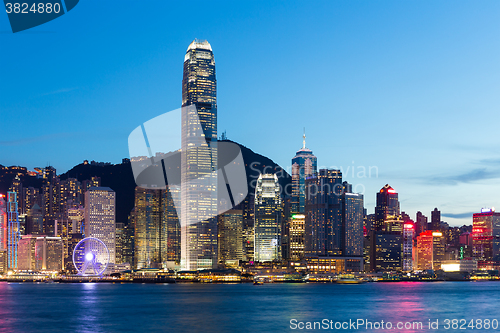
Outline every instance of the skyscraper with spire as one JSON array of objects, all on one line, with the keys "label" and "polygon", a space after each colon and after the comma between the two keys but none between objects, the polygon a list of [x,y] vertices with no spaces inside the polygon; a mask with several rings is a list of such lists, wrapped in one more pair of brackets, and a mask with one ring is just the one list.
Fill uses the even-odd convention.
[{"label": "skyscraper with spire", "polygon": [[291,204],[293,213],[305,213],[305,203],[306,199],[305,192],[305,182],[306,178],[316,175],[317,171],[317,158],[310,149],[306,148],[306,136],[304,130],[303,139],[303,145],[301,149],[297,151],[295,157],[292,158],[292,200]]},{"label": "skyscraper with spire", "polygon": [[189,270],[203,269],[216,267],[217,262],[217,111],[215,61],[211,46],[206,40],[194,40],[188,47],[184,60],[184,67],[182,85],[182,111],[181,148],[182,152],[181,163],[181,264],[182,268]]}]

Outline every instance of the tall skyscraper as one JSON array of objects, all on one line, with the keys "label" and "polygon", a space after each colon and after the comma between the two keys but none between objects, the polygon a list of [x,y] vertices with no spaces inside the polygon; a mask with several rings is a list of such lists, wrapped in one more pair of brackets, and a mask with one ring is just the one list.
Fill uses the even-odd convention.
[{"label": "tall skyscraper", "polygon": [[377,202],[375,210],[375,226],[373,229],[376,231],[390,231],[386,229],[386,221],[393,221],[399,219],[400,213],[400,208],[398,198],[398,193],[390,186],[387,183],[377,194]]},{"label": "tall skyscraper", "polygon": [[441,213],[436,207],[431,213],[431,226],[430,226],[432,230],[441,230]]},{"label": "tall skyscraper", "polygon": [[148,189],[137,187],[135,190],[135,206],[132,218],[135,232],[133,236],[135,248],[135,261],[133,265],[137,269],[146,268],[165,268],[168,261],[175,262],[180,262],[180,229],[179,222],[172,195],[178,195],[178,192],[166,190],[152,189]]},{"label": "tall skyscraper", "polygon": [[[110,187],[91,187],[85,194],[85,237],[94,237],[102,241],[108,249],[109,253],[109,263],[115,263],[115,227],[116,194]],[[107,260],[105,257],[105,253],[97,253],[98,262],[103,262]]]},{"label": "tall skyscraper", "polygon": [[7,210],[7,214],[8,226],[7,235],[8,267],[13,269],[17,269],[18,261],[18,242],[20,238],[18,214],[17,192],[8,192]]},{"label": "tall skyscraper", "polygon": [[58,187],[59,180],[56,176],[56,169],[50,166],[43,169],[42,201],[43,215],[43,230],[44,234],[49,235],[54,235],[55,227],[55,223],[59,216],[59,204],[57,187]]},{"label": "tall skyscraper", "polygon": [[415,228],[414,223],[410,222],[406,222],[403,226],[403,271],[413,271],[413,262],[412,258],[413,254],[413,244],[414,232]]},{"label": "tall skyscraper", "polygon": [[343,241],[344,248],[343,255],[348,256],[363,256],[363,231],[364,209],[364,202],[362,194],[344,193],[343,196],[343,227],[344,243]]},{"label": "tall skyscraper", "polygon": [[161,228],[161,190],[145,189],[140,187],[136,187],[135,194],[135,260],[134,267],[139,269],[144,268],[161,268],[161,255],[160,251],[161,241],[161,236],[160,232]]},{"label": "tall skyscraper", "polygon": [[313,155],[312,151],[306,147],[306,137],[304,132],[303,139],[303,145],[301,149],[297,151],[295,156],[292,160],[292,205],[291,212],[304,214],[305,210],[306,193],[305,192],[305,182],[306,178],[313,176],[317,173],[317,157]]},{"label": "tall skyscraper", "polygon": [[493,210],[495,209],[482,209],[480,213],[473,214],[472,245],[472,253],[475,258],[481,261],[500,261],[500,213]]},{"label": "tall skyscraper", "polygon": [[178,188],[169,187],[169,190],[162,190],[162,212],[161,235],[161,259],[164,264],[167,262],[174,262],[179,264],[181,260],[181,239],[180,235],[181,231],[180,224],[180,219],[174,202],[180,202],[180,189]]},{"label": "tall skyscraper", "polygon": [[5,200],[5,195],[1,194],[0,195],[0,251],[5,250],[7,250],[7,235],[8,227],[7,210],[7,206]]},{"label": "tall skyscraper", "polygon": [[418,211],[416,214],[416,220],[415,233],[415,237],[419,235],[421,233],[427,230],[428,226],[427,216],[426,218],[426,216],[421,213],[423,212]]},{"label": "tall skyscraper", "polygon": [[340,170],[320,169],[317,175],[306,180],[305,233],[305,256],[341,256],[343,247],[342,220],[343,211],[342,208],[342,193],[344,189],[342,182],[342,174]]},{"label": "tall skyscraper", "polygon": [[217,111],[215,61],[211,46],[207,41],[195,40],[188,47],[184,60],[184,67],[182,84],[181,149],[182,153],[181,162],[181,265],[184,269],[191,270],[210,268],[215,268],[217,264]]},{"label": "tall skyscraper", "polygon": [[281,260],[281,229],[282,207],[282,200],[280,190],[280,186],[276,174],[261,174],[257,181],[255,196],[255,229],[254,233],[255,257],[255,261],[264,262],[266,261]]}]

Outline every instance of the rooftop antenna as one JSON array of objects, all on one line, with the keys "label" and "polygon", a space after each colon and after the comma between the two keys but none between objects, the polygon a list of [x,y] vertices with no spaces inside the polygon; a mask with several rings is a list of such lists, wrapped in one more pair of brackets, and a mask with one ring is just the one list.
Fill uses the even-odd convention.
[{"label": "rooftop antenna", "polygon": [[304,126],[303,141],[303,149],[307,148],[306,147],[306,143],[305,139],[306,140],[305,128]]}]

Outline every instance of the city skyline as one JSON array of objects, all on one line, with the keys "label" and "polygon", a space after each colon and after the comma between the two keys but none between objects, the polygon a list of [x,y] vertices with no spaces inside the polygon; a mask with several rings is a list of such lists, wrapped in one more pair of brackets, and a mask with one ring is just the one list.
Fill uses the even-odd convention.
[{"label": "city skyline", "polygon": [[[131,129],[148,119],[178,107],[182,56],[186,44],[196,37],[209,39],[218,56],[219,96],[219,134],[226,129],[229,138],[271,158],[285,168],[290,167],[290,156],[300,148],[302,129],[306,127],[308,145],[318,158],[318,168],[343,167],[343,177],[355,186],[363,184],[365,204],[370,214],[375,204],[375,194],[385,183],[392,186],[400,193],[401,209],[414,218],[417,210],[429,217],[435,207],[442,211],[442,219],[453,225],[470,224],[472,213],[498,203],[495,190],[499,183],[499,157],[495,151],[495,128],[498,82],[497,46],[490,42],[498,25],[494,14],[500,5],[489,1],[480,9],[469,4],[403,4],[392,2],[383,10],[373,4],[360,7],[353,4],[319,3],[313,8],[299,3],[287,8],[276,4],[238,4],[231,8],[203,5],[201,12],[220,19],[230,12],[235,16],[222,23],[198,24],[180,29],[182,19],[172,17],[182,9],[157,2],[157,6],[172,14],[169,20],[140,19],[128,28],[121,19],[105,16],[111,9],[110,4],[102,4],[103,13],[95,13],[83,2],[71,15],[15,36],[3,34],[0,38],[11,52],[0,55],[3,63],[22,61],[35,47],[52,52],[39,52],[40,61],[47,65],[39,69],[31,60],[16,69],[4,68],[1,88],[3,133],[0,143],[1,164],[32,167],[52,164],[62,172],[86,159],[116,163],[126,156],[126,137]],[[378,177],[360,178],[352,175],[352,168],[377,166]],[[116,31],[103,29],[103,23],[81,29],[86,14],[116,26]],[[254,127],[241,120],[243,114],[254,122],[265,118],[263,135],[254,135]],[[49,38],[51,28],[67,41],[63,46]],[[127,8],[113,8],[121,17],[131,15]],[[317,20],[298,20],[305,10]],[[94,57],[100,47],[109,58]],[[5,20],[0,20],[0,30],[7,30]],[[54,51],[64,56],[51,60]],[[289,28],[296,34],[282,34]],[[121,32],[128,31],[127,43]],[[147,37],[139,32],[149,28]],[[283,11],[289,19],[280,18]],[[256,29],[243,29],[250,24]],[[109,31],[101,37],[98,32]]]}]

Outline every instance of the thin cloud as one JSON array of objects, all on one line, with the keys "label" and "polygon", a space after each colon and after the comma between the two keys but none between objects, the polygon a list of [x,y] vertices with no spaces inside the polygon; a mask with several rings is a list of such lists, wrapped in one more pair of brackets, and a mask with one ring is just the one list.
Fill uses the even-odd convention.
[{"label": "thin cloud", "polygon": [[484,159],[479,162],[481,164],[498,165],[500,165],[500,158],[491,158],[489,159]]},{"label": "thin cloud", "polygon": [[464,218],[468,218],[472,217],[473,214],[477,212],[468,212],[466,213],[460,213],[456,214],[450,213],[442,213],[441,215],[444,217],[460,219]]},{"label": "thin cloud", "polygon": [[491,170],[484,168],[478,168],[465,173],[455,175],[447,176],[442,176],[432,177],[429,179],[431,183],[435,184],[446,185],[457,185],[461,183],[470,183],[483,180],[493,179],[500,178],[500,169],[495,170]]}]

